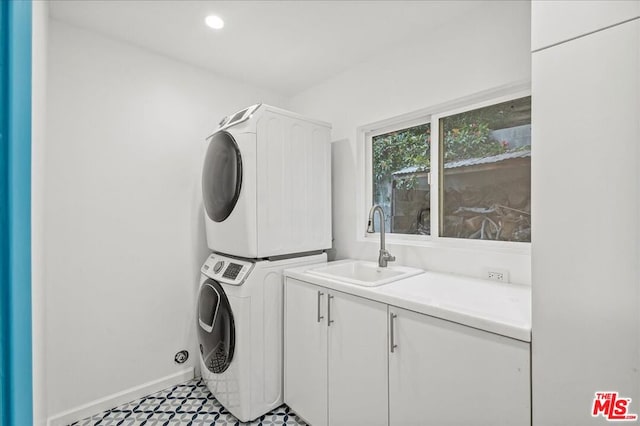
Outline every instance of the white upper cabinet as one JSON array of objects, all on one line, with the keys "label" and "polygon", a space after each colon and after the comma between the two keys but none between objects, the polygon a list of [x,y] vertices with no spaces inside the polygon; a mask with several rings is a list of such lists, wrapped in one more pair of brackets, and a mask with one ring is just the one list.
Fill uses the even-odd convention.
[{"label": "white upper cabinet", "polygon": [[640,0],[559,0],[555,1],[541,0],[533,0],[532,5],[532,34],[531,47],[533,51],[593,32],[640,16]]}]

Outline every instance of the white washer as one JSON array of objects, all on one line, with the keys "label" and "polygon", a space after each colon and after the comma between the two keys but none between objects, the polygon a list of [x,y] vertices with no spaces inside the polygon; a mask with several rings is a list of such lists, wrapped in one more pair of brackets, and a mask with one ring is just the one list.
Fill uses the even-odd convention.
[{"label": "white washer", "polygon": [[203,167],[202,183],[207,243],[211,250],[236,256],[250,258],[262,258],[331,248],[331,170],[330,125],[264,104],[257,104],[223,119],[218,128],[208,139],[209,143]]},{"label": "white washer", "polygon": [[326,253],[275,261],[240,259],[213,253],[201,267],[201,281],[198,305],[198,333],[201,374],[206,385],[214,396],[226,409],[243,422],[253,420],[283,404],[283,269],[305,265],[326,262]]}]

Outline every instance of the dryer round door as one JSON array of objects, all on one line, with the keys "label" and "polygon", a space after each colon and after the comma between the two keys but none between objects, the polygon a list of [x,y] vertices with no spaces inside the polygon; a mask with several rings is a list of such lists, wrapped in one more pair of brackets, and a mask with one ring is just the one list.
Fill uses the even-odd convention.
[{"label": "dryer round door", "polygon": [[205,366],[210,371],[217,374],[224,372],[229,366],[233,358],[235,346],[235,327],[233,314],[227,297],[221,285],[212,279],[207,279],[201,286],[198,303],[198,335],[200,352]]},{"label": "dryer round door", "polygon": [[204,207],[209,218],[216,222],[222,222],[231,214],[239,198],[242,184],[242,159],[238,145],[231,134],[223,130],[212,135],[207,151],[203,168],[202,183]]}]

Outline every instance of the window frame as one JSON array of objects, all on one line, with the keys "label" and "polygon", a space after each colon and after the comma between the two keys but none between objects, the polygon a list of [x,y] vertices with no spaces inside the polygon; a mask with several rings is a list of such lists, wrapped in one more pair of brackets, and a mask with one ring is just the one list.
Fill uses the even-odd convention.
[{"label": "window frame", "polygon": [[379,239],[379,232],[370,234],[366,232],[368,214],[373,202],[373,169],[372,140],[375,136],[423,124],[430,123],[431,131],[430,161],[431,165],[430,180],[430,197],[431,213],[430,217],[431,235],[424,235],[386,233],[386,242],[389,244],[422,247],[458,248],[468,250],[494,252],[504,252],[514,254],[531,254],[531,242],[495,241],[448,237],[441,236],[440,221],[442,210],[442,189],[441,174],[444,168],[441,159],[440,119],[457,114],[524,97],[531,96],[531,84],[527,81],[503,86],[398,116],[359,127],[357,133],[357,148],[359,187],[356,212],[356,241],[377,243]]},{"label": "window frame", "polygon": [[[372,146],[374,137],[385,134],[425,124],[431,124],[430,116],[423,116],[400,122],[397,122],[392,125],[376,129],[367,133],[366,136],[367,145],[365,151],[365,162],[367,166],[365,182],[365,197],[368,201],[369,207],[365,214],[368,220],[368,214],[373,202],[373,153]],[[432,236],[430,235],[398,234],[387,232],[384,234],[389,237],[391,241],[395,235],[401,236],[410,241],[420,241],[426,238],[428,239]],[[379,231],[374,234],[369,234],[365,232],[365,236],[374,235],[379,235]],[[430,198],[431,203],[432,201],[433,191],[431,191]],[[431,128],[431,134],[433,140],[433,128]]]}]

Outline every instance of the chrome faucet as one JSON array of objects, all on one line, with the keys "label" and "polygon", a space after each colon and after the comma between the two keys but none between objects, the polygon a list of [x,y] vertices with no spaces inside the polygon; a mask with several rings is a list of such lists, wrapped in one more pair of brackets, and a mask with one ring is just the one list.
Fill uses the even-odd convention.
[{"label": "chrome faucet", "polygon": [[370,208],[367,230],[368,233],[374,233],[374,216],[376,211],[378,211],[380,215],[380,245],[379,256],[378,261],[379,267],[387,267],[387,263],[390,261],[394,261],[397,259],[393,256],[386,250],[385,245],[385,217],[384,212],[381,206],[377,205],[373,205],[371,209]]}]

